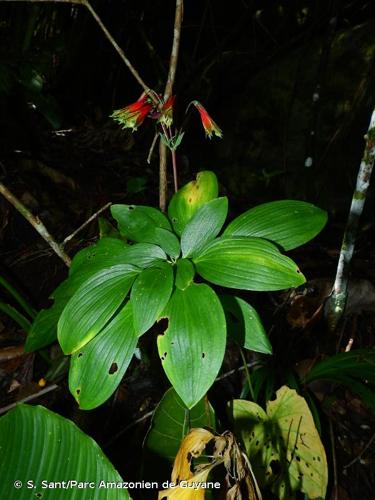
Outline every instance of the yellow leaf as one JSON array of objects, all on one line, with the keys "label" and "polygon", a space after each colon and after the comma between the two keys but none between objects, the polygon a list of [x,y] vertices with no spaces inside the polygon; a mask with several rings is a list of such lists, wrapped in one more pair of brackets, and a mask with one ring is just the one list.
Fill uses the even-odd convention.
[{"label": "yellow leaf", "polygon": [[[215,465],[210,465],[194,475],[187,480],[181,480],[179,484],[175,487],[160,491],[158,496],[158,500],[166,499],[171,500],[204,500],[205,496],[205,488],[198,486],[203,486],[207,481],[208,474]],[[203,428],[198,430],[204,430]]]},{"label": "yellow leaf", "polygon": [[200,456],[206,445],[214,436],[212,433],[202,428],[196,428],[191,430],[184,439],[176,456],[172,473],[172,482],[176,483],[180,480],[190,479],[193,475],[190,469],[191,460]]}]

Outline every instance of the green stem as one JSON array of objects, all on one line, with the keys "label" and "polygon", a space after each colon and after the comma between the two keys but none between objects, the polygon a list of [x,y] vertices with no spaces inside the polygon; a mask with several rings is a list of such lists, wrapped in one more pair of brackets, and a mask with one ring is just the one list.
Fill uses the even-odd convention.
[{"label": "green stem", "polygon": [[24,310],[32,319],[34,319],[37,313],[35,309],[33,309],[27,301],[4,277],[0,276],[0,285],[7,290]]},{"label": "green stem", "polygon": [[8,304],[4,303],[5,302],[0,302],[0,311],[4,312],[4,313],[16,322],[25,332],[29,332],[31,325],[31,323],[20,313],[14,308]]},{"label": "green stem", "polygon": [[247,381],[249,388],[252,400],[255,402],[256,402],[255,395],[251,379],[250,373],[248,369],[247,361],[244,354],[243,350],[241,347],[239,348],[240,354],[242,359]]}]

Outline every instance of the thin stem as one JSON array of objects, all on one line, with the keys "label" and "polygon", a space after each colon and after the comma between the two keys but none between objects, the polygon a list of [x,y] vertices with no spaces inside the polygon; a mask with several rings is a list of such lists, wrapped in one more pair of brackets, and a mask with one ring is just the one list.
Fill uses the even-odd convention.
[{"label": "thin stem", "polygon": [[[174,24],[173,39],[168,76],[164,93],[164,103],[172,94],[176,73],[178,58],[181,35],[181,30],[183,14],[183,0],[176,0],[175,20]],[[167,191],[167,146],[160,140],[159,149],[159,153],[160,157],[159,162],[159,203],[160,209],[164,212],[166,211]],[[176,157],[173,161],[173,153],[172,156],[172,162],[174,162],[174,173],[177,171],[176,166]],[[175,178],[175,190],[176,188],[177,182]]]},{"label": "thin stem", "polygon": [[111,206],[112,202],[109,202],[102,207],[85,221],[82,225],[78,227],[75,231],[65,238],[61,244],[62,248],[64,246],[72,239],[83,229],[94,220],[104,211]]},{"label": "thin stem", "polygon": [[53,384],[47,387],[46,387],[38,392],[25,397],[15,403],[13,403],[4,407],[0,408],[0,414],[6,413],[8,411],[15,407],[19,404],[28,402],[48,393],[58,388],[59,386],[55,384]]},{"label": "thin stem", "polygon": [[178,186],[177,167],[176,153],[175,149],[172,149],[171,151],[172,163],[173,172],[174,186],[174,191],[177,192],[178,190]]},{"label": "thin stem", "polygon": [[255,395],[251,379],[250,373],[248,369],[248,366],[247,361],[243,352],[242,348],[241,347],[239,348],[240,354],[242,359],[245,372],[247,381],[252,399],[255,403]]},{"label": "thin stem", "polygon": [[345,309],[346,304],[350,265],[354,250],[358,229],[360,217],[362,213],[370,181],[370,179],[375,159],[375,108],[372,113],[368,131],[365,137],[366,141],[364,153],[358,172],[356,188],[353,195],[346,228],[344,233],[336,275],[332,293],[326,304],[325,312],[330,330],[334,331]]},{"label": "thin stem", "polygon": [[3,183],[0,183],[0,194],[4,196],[14,207],[35,229],[40,235],[49,245],[53,250],[64,262],[69,268],[71,264],[71,260],[69,257],[51,235],[40,219],[32,214],[22,203],[22,202],[15,197]]}]

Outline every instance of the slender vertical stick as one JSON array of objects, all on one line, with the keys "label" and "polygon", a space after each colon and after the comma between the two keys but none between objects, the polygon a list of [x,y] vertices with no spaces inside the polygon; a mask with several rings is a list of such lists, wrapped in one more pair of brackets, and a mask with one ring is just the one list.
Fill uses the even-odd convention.
[{"label": "slender vertical stick", "polygon": [[[181,29],[183,14],[183,0],[176,0],[175,18],[173,40],[168,76],[164,93],[164,103],[171,96],[176,73],[181,35]],[[159,164],[159,205],[161,210],[165,213],[167,200],[167,146],[160,140],[159,147],[159,153],[160,157]],[[177,172],[175,158],[174,159],[174,183],[176,188],[177,182]]]},{"label": "slender vertical stick", "polygon": [[348,284],[350,263],[353,255],[360,217],[362,213],[370,181],[370,178],[374,164],[375,158],[375,108],[372,114],[368,131],[365,137],[366,143],[363,157],[359,169],[356,187],[353,196],[346,228],[344,234],[335,280],[332,292],[326,304],[325,313],[330,330],[334,331],[344,311],[346,303]]},{"label": "slender vertical stick", "polygon": [[15,197],[3,183],[0,183],[0,194],[4,196],[16,209],[35,229],[40,235],[49,245],[53,250],[64,262],[69,268],[71,264],[71,261],[69,257],[51,235],[40,219],[32,214],[22,203],[22,202]]}]

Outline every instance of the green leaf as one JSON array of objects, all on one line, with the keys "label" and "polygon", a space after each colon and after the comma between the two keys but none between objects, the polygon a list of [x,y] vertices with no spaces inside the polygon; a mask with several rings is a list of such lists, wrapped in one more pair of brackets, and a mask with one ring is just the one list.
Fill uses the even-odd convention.
[{"label": "green leaf", "polygon": [[248,401],[238,400],[233,400],[233,415],[236,432],[240,434],[243,441],[256,478],[264,486],[268,486],[277,497],[282,500],[292,497],[293,492],[302,491],[309,498],[325,498],[328,476],[327,464],[325,452],[306,401],[294,391],[284,386],[276,392],[276,400],[267,402],[267,413],[256,404]]},{"label": "green leaf", "polygon": [[72,355],[69,374],[69,388],[79,405],[80,409],[89,410],[95,408],[105,402],[117,388],[133,356],[137,343],[137,336],[133,324],[132,308],[129,302],[97,336]]},{"label": "green leaf", "polygon": [[69,272],[70,276],[78,272],[82,272],[92,270],[93,275],[97,271],[105,267],[109,267],[116,264],[119,254],[121,257],[128,247],[124,242],[116,238],[110,237],[104,237],[96,242],[96,243],[85,248],[76,253],[72,261]]},{"label": "green leaf", "polygon": [[259,291],[268,291],[279,290],[299,286],[306,281],[296,264],[289,258],[281,254],[275,246],[268,241],[256,238],[235,237],[231,238],[223,237],[215,240],[207,245],[193,261],[199,274],[208,281],[225,287]]},{"label": "green leaf", "polygon": [[[247,349],[266,354],[272,354],[272,347],[259,316],[257,312],[252,306],[242,299],[238,297],[227,295],[222,295],[220,299],[227,317],[227,324],[228,332],[237,344]],[[235,320],[231,319],[231,315]]]},{"label": "green leaf", "polygon": [[161,457],[173,462],[183,439],[192,428],[207,427],[211,429],[215,429],[215,414],[209,402],[205,398],[201,399],[190,411],[185,405],[173,388],[169,388],[166,392],[155,410],[150,428],[145,440],[145,448],[153,453],[154,456]]},{"label": "green leaf", "polygon": [[[126,489],[99,487],[100,481],[111,482],[122,485],[122,479],[94,440],[87,436],[72,422],[40,406],[19,405],[0,419],[0,499],[30,500],[32,498],[69,500],[126,500],[130,498]],[[79,483],[90,482],[92,487],[71,487],[48,489],[49,484],[65,481],[66,486],[69,480],[74,480]],[[15,480],[23,484],[19,490],[15,488]]]},{"label": "green leaf", "polygon": [[224,356],[226,340],[226,331],[225,316],[219,300],[214,291],[207,284],[193,284],[184,290],[176,289],[163,315],[169,320],[169,325],[164,334],[158,337],[158,348],[164,370],[176,391],[188,408],[194,407],[212,385],[219,370]]},{"label": "green leaf", "polygon": [[180,244],[178,239],[174,233],[165,229],[161,228],[155,228],[155,234],[153,238],[152,237],[153,242],[160,246],[168,255],[174,259],[177,259],[180,254]]},{"label": "green leaf", "polygon": [[224,235],[229,236],[254,236],[268,239],[275,242],[287,250],[295,248],[309,241],[317,235],[325,225],[327,221],[327,213],[319,208],[309,203],[293,200],[282,200],[259,205],[247,211],[232,221],[225,230]]},{"label": "green leaf", "polygon": [[176,263],[176,284],[177,288],[181,290],[185,290],[189,286],[190,286],[193,281],[195,274],[195,270],[194,266],[190,260],[186,259],[179,259]]},{"label": "green leaf", "polygon": [[168,208],[168,215],[172,223],[175,232],[180,236],[187,223],[201,206],[218,196],[218,182],[215,174],[210,171],[202,171],[197,174],[196,179],[183,186],[173,195]]},{"label": "green leaf", "polygon": [[317,363],[307,374],[304,380],[306,384],[318,379],[329,379],[342,375],[361,378],[365,379],[375,385],[375,351],[372,349],[354,349],[353,351],[336,354],[328,358]]},{"label": "green leaf", "polygon": [[171,264],[167,263],[162,263],[157,266],[143,270],[136,279],[131,290],[130,300],[133,308],[134,322],[134,327],[137,334],[139,336],[146,332],[153,325],[164,309],[168,302],[172,292],[173,284],[173,270]]},{"label": "green leaf", "polygon": [[137,268],[129,265],[118,265],[100,271],[92,276],[82,285],[68,302],[61,315],[58,324],[58,339],[62,349],[65,354],[70,354],[79,349],[96,336],[111,318],[124,300],[138,272]]},{"label": "green leaf", "polygon": [[136,242],[145,242],[152,243],[154,242],[149,240],[154,236],[154,231],[156,227],[162,228],[167,230],[171,230],[171,226],[166,216],[156,209],[151,207],[130,205],[111,205],[111,214],[118,223],[119,229],[122,235]]},{"label": "green leaf", "polygon": [[198,255],[204,246],[218,235],[226,219],[228,210],[228,201],[226,197],[222,197],[209,201],[199,208],[194,215],[186,225],[181,236],[181,247],[183,257],[195,256]]},{"label": "green leaf", "polygon": [[24,347],[25,352],[33,352],[54,342],[57,338],[57,326],[58,320],[65,306],[65,302],[60,301],[56,303],[48,309],[40,311],[33,322]]}]

